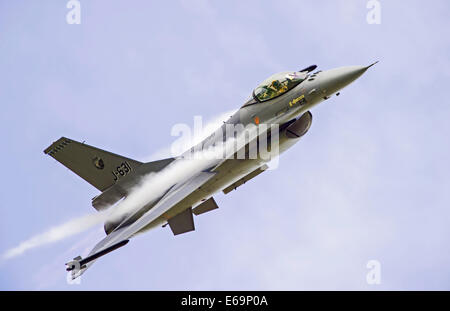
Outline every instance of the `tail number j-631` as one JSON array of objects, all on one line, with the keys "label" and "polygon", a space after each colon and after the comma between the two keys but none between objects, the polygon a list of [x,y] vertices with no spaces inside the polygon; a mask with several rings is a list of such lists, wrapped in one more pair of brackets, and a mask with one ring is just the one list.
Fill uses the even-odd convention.
[{"label": "tail number j-631", "polygon": [[125,176],[131,172],[132,170],[132,169],[128,162],[124,161],[126,162],[123,162],[115,168],[116,169],[112,171],[112,173],[114,176],[114,181],[116,181],[121,178]]}]

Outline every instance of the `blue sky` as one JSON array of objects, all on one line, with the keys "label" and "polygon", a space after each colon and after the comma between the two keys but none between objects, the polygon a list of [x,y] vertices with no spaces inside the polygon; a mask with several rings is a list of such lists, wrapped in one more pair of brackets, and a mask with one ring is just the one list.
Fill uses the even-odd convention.
[{"label": "blue sky", "polygon": [[[169,134],[174,123],[192,124],[195,114],[208,119],[239,107],[258,83],[278,71],[300,69],[316,63],[321,70],[347,65],[366,65],[379,59],[380,63],[334,98],[315,108],[312,129],[298,144],[282,155],[279,168],[265,173],[229,195],[217,194],[218,210],[196,218],[196,232],[174,237],[168,228],[154,230],[131,241],[127,246],[99,260],[83,277],[80,285],[67,285],[63,263],[90,248],[105,235],[100,227],[40,248],[33,249],[22,256],[0,262],[0,289],[87,290],[262,290],[357,289],[361,290],[422,289],[450,289],[449,267],[450,257],[450,169],[448,85],[450,79],[448,1],[381,1],[381,25],[368,25],[366,0],[316,1],[132,1],[81,1],[81,25],[66,24],[66,1],[0,1],[0,92],[3,177],[1,182],[0,253],[32,236],[71,219],[94,212],[89,201],[98,191],[42,152],[52,141],[65,136],[142,161],[176,140]],[[381,263],[381,285],[366,284],[367,262],[374,259]]]}]

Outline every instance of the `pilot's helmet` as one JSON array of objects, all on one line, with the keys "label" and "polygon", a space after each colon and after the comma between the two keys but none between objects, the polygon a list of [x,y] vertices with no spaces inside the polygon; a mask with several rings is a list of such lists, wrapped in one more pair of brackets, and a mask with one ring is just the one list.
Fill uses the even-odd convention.
[{"label": "pilot's helmet", "polygon": [[275,87],[277,89],[281,87],[281,83],[277,80],[274,80],[271,84],[271,86]]}]

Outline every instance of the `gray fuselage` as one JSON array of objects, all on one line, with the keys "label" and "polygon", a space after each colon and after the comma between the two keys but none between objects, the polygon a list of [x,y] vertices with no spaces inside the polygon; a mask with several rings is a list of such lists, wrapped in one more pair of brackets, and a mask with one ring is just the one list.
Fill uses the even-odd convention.
[{"label": "gray fuselage", "polygon": [[[279,125],[278,148],[280,154],[294,145],[309,128],[310,124],[304,126],[305,130],[301,135],[289,135],[287,125],[294,123],[307,113],[311,108],[329,98],[362,75],[370,66],[365,67],[359,66],[351,66],[322,71],[308,75],[305,80],[285,93],[268,101],[260,102],[255,98],[254,93],[250,100],[221,126],[241,124],[245,126],[253,123],[266,124],[275,124]],[[252,158],[239,159],[232,157],[222,161],[211,170],[217,174],[213,178],[175,205],[171,209],[140,231],[143,232],[167,222],[167,220],[188,208],[196,206],[258,168],[272,159]],[[183,154],[179,159],[174,161],[182,160]],[[203,145],[206,140],[198,145]],[[311,122],[310,118],[306,121]]]}]

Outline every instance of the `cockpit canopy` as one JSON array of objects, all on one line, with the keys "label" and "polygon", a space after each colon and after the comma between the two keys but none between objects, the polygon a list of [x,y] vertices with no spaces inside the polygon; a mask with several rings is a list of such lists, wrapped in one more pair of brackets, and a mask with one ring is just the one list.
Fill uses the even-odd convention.
[{"label": "cockpit canopy", "polygon": [[254,96],[261,102],[269,100],[279,96],[293,88],[299,84],[307,78],[307,73],[303,72],[282,72],[273,75],[267,79],[262,82],[254,91]]}]

